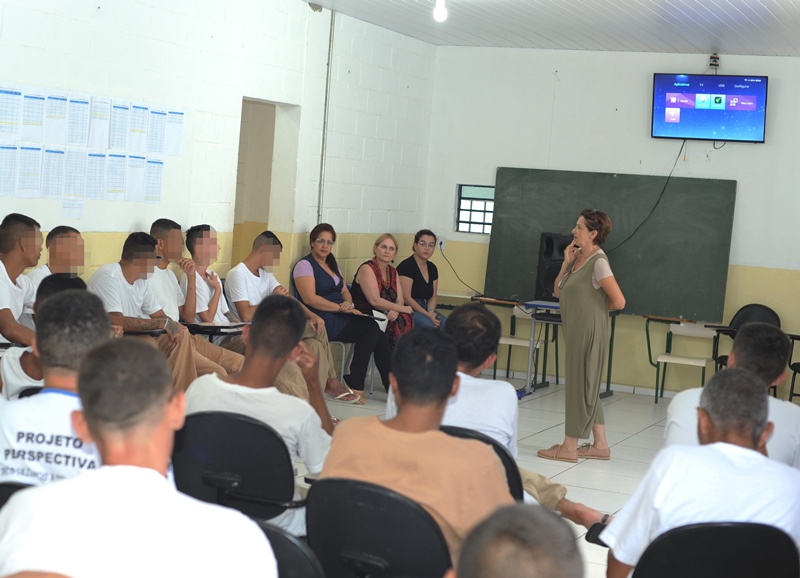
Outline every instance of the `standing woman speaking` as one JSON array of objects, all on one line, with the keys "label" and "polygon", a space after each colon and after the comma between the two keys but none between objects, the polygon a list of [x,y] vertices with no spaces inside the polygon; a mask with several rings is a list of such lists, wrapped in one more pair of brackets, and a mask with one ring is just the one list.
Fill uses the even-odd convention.
[{"label": "standing woman speaking", "polygon": [[[582,212],[572,232],[574,240],[566,249],[561,270],[555,282],[555,295],[559,297],[564,336],[566,341],[566,418],[564,442],[538,452],[539,457],[576,463],[577,458],[610,460],[610,449],[606,440],[603,408],[599,398],[600,383],[609,340],[609,310],[619,310],[625,308],[625,298],[612,272],[606,255],[600,247],[610,234],[612,226],[610,217],[602,211],[586,209]],[[578,447],[578,439],[590,439],[590,432],[594,439],[594,443],[585,443]]]}]

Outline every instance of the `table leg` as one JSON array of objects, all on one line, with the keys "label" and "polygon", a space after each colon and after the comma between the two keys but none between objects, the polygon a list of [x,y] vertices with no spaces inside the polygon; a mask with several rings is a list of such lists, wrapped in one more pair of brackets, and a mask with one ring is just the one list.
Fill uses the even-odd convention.
[{"label": "table leg", "polygon": [[614,395],[611,389],[611,380],[612,370],[613,352],[616,316],[611,316],[611,329],[609,347],[608,366],[607,373],[606,390],[599,394],[600,399]]}]

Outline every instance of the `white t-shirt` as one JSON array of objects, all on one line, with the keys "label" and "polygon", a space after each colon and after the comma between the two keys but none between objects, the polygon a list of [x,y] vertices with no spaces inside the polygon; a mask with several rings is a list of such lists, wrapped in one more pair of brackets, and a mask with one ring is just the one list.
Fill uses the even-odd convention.
[{"label": "white t-shirt", "polygon": [[180,289],[177,277],[170,269],[161,269],[156,267],[152,275],[148,278],[147,283],[156,300],[160,304],[166,316],[174,320],[180,320],[179,308],[185,304],[185,299],[184,294]]},{"label": "white t-shirt", "polygon": [[[449,398],[441,424],[471,429],[482,433],[494,439],[506,447],[515,459],[518,453],[517,442],[518,400],[515,389],[509,382],[474,377],[458,371],[461,382],[456,396]],[[386,402],[386,420],[397,416],[397,408],[391,389]]]},{"label": "white t-shirt", "polygon": [[15,482],[36,485],[48,483],[61,479],[74,477],[85,471],[97,469],[101,464],[100,456],[95,445],[82,442],[72,428],[71,413],[82,408],[77,393],[56,389],[45,388],[35,396],[12,401],[0,400],[0,482]]},{"label": "white t-shirt", "polygon": [[[215,293],[215,291],[198,272],[195,272],[196,280],[196,310],[195,321],[200,322],[199,313],[208,311],[210,302]],[[228,323],[229,321],[225,315],[230,311],[224,295],[221,295],[217,309],[213,321],[217,323]],[[188,279],[185,275],[181,280],[180,284],[180,288],[185,298],[188,288]],[[208,271],[213,275],[218,278],[218,275],[212,271]]]},{"label": "white t-shirt", "polygon": [[673,528],[701,522],[751,522],[771,525],[785,531],[800,547],[800,471],[770,459],[753,450],[725,443],[716,443],[702,446],[676,446],[665,448],[657,455],[644,479],[626,504],[602,533],[601,538],[613,551],[615,558],[624,564],[635,566],[645,549],[655,538]]},{"label": "white t-shirt", "polygon": [[[246,300],[250,306],[256,306],[266,297],[272,294],[275,289],[281,285],[272,273],[259,268],[257,276],[252,273],[242,261],[228,272],[225,282],[225,293],[232,304]],[[238,315],[239,311],[233,311]]]},{"label": "white t-shirt", "polygon": [[96,271],[89,281],[87,289],[101,298],[107,312],[120,313],[127,317],[148,319],[153,314],[162,309],[146,280],[138,279],[131,285],[124,277],[119,263],[112,263],[102,267]]},{"label": "white t-shirt", "polygon": [[210,578],[225,576],[240,578],[277,578],[277,564],[268,540],[256,524],[238,511],[202,502],[178,492],[155,470],[131,466],[106,466],[75,478],[17,492],[0,512],[0,575],[6,576],[28,569],[62,574],[76,578],[140,578],[144,576]]},{"label": "white t-shirt", "polygon": [[43,380],[37,380],[33,379],[24,372],[20,364],[21,356],[25,353],[32,353],[32,348],[28,347],[9,347],[0,360],[0,375],[2,378],[2,397],[7,400],[16,399],[21,391],[30,387],[42,387],[44,384]]},{"label": "white t-shirt", "polygon": [[[774,431],[767,444],[767,450],[770,458],[793,467],[800,469],[800,406],[769,396],[768,420],[774,423]],[[669,405],[665,430],[666,446],[678,445],[699,445],[697,430],[698,420],[696,408],[700,405],[702,391],[701,387],[682,391],[672,399]]]},{"label": "white t-shirt", "polygon": [[[32,310],[35,299],[36,290],[32,282],[27,276],[20,274],[17,278],[15,282],[12,282],[2,261],[0,261],[0,310],[7,309],[11,311],[13,317],[18,323],[22,322],[23,314],[27,308]],[[9,340],[0,333],[0,343],[9,343]]]},{"label": "white t-shirt", "polygon": [[[260,421],[275,429],[283,438],[293,462],[299,457],[312,475],[320,473],[330,447],[331,437],[323,430],[320,418],[309,404],[295,397],[284,394],[273,387],[257,389],[226,383],[217,376],[211,374],[200,377],[191,384],[186,394],[186,415],[203,411],[223,411],[244,415]],[[287,510],[277,518],[269,521],[298,536],[305,535],[305,508]],[[300,498],[295,492],[295,500]]]}]

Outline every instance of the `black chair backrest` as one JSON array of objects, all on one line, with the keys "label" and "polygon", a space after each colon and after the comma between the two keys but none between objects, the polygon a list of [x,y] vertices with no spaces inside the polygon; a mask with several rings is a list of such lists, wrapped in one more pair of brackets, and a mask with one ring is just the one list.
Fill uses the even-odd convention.
[{"label": "black chair backrest", "polygon": [[36,386],[31,386],[21,390],[18,395],[18,399],[21,399],[34,396],[38,394],[43,388]]},{"label": "black chair backrest", "polygon": [[440,578],[451,565],[448,547],[440,527],[428,512],[407,497],[377,485],[353,480],[329,478],[319,480],[309,490],[306,509],[307,542],[319,559],[328,578],[351,578],[355,576],[383,576],[427,578]]},{"label": "black chair backrest", "polygon": [[6,504],[13,494],[20,490],[31,486],[28,484],[9,482],[5,483],[0,483],[0,508]]},{"label": "black chair backrest", "polygon": [[780,328],[781,324],[779,315],[773,309],[761,304],[748,304],[739,309],[730,322],[730,327],[738,330],[745,324],[751,322],[760,322],[770,324]]},{"label": "black chair backrest", "polygon": [[454,437],[477,440],[487,444],[491,445],[497,455],[500,459],[505,469],[510,492],[513,498],[518,502],[523,502],[524,489],[519,468],[514,459],[505,446],[489,436],[477,431],[471,429],[454,426],[442,425],[440,430]]},{"label": "black chair backrest", "polygon": [[234,508],[254,518],[269,519],[281,514],[287,508],[277,503],[291,503],[294,491],[294,466],[282,437],[272,428],[260,421],[241,415],[225,412],[201,412],[187,416],[184,427],[176,433],[172,461],[177,489],[200,500]]},{"label": "black chair backrest", "polygon": [[325,573],[317,557],[307,544],[285,530],[262,520],[255,520],[264,532],[271,545],[277,561],[279,578],[325,578]]},{"label": "black chair backrest", "polygon": [[648,547],[636,565],[633,578],[751,578],[757,576],[776,578],[796,578],[800,573],[800,561],[797,548],[791,538],[781,530],[767,525],[748,523],[701,523],[675,528],[656,538]]}]

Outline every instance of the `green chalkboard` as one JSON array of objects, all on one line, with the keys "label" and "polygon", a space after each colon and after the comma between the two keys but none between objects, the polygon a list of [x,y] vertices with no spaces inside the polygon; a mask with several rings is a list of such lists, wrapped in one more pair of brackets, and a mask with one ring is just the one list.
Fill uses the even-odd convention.
[{"label": "green chalkboard", "polygon": [[722,322],[737,182],[730,180],[702,179],[653,176],[511,168],[499,168],[496,177],[494,213],[484,294],[491,297],[526,301],[534,299],[540,235],[544,232],[569,234],[582,210],[586,208],[603,210],[610,215],[613,225],[612,234],[603,246],[627,302],[625,314],[658,315],[716,322]]}]

